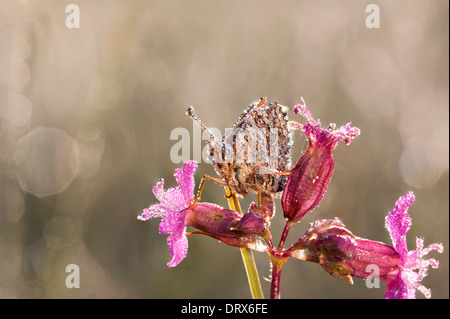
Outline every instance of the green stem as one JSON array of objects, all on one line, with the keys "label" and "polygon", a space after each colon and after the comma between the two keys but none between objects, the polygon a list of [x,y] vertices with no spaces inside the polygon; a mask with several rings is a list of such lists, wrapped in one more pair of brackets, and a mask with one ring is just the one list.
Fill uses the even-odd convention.
[{"label": "green stem", "polygon": [[[251,249],[242,247],[240,248],[243,261],[247,275],[251,292],[254,299],[265,299],[262,291],[261,285],[252,250]],[[229,208],[237,212],[242,215],[242,212],[239,201],[236,195],[227,187],[225,187],[228,200]]]}]

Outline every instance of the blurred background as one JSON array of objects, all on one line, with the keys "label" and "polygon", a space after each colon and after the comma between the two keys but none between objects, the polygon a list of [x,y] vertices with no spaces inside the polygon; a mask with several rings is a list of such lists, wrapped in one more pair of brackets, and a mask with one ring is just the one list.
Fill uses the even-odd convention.
[{"label": "blurred background", "polygon": [[[409,249],[415,249],[415,236],[425,237],[425,245],[442,241],[445,253],[429,255],[441,261],[439,269],[430,271],[422,283],[433,291],[433,298],[449,298],[449,6],[448,1],[375,1],[380,9],[380,28],[366,27],[366,7],[373,1],[205,1],[147,1],[28,0],[0,2],[0,298],[251,298],[239,250],[202,236],[189,236],[189,253],[179,266],[170,269],[165,264],[171,259],[165,237],[158,234],[158,219],[140,223],[136,218],[143,208],[157,202],[151,190],[158,178],[164,178],[167,187],[176,185],[172,172],[183,164],[171,161],[170,152],[177,140],[170,140],[172,129],[183,128],[193,133],[193,124],[183,111],[191,104],[206,125],[222,130],[231,126],[247,105],[263,96],[290,107],[290,118],[305,123],[302,117],[293,115],[292,108],[303,96],[313,116],[325,125],[333,121],[339,126],[351,121],[362,133],[350,146],[341,145],[334,153],[336,160],[334,175],[322,204],[292,229],[287,243],[295,241],[314,220],[339,217],[355,235],[391,244],[383,222],[399,196],[413,190],[417,199],[409,211],[414,223],[408,235]],[[281,298],[382,298],[386,286],[368,290],[364,281],[356,279],[352,287],[346,279],[334,279],[319,266],[291,259],[282,267]],[[207,182],[201,199],[226,206],[223,187]],[[269,297],[269,260],[266,254],[254,253],[265,294]],[[68,264],[78,264],[80,271],[80,289],[68,289],[65,284]],[[67,7],[72,2],[79,6],[80,28],[66,28]],[[284,223],[279,201],[272,228],[277,243]],[[294,163],[308,145],[303,136],[296,131],[293,158]],[[202,161],[196,174],[198,183],[203,174],[215,175],[211,166]],[[244,211],[255,197],[251,195],[241,201]],[[191,133],[189,159],[197,152]]]}]

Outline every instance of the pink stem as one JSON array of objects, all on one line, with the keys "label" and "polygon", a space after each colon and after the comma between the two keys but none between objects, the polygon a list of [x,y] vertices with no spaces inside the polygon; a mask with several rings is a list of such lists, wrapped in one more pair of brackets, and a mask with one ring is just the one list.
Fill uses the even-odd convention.
[{"label": "pink stem", "polygon": [[281,266],[280,264],[279,266],[277,262],[272,261],[272,274],[271,291],[270,295],[271,299],[280,299],[280,284],[281,270]]},{"label": "pink stem", "polygon": [[290,221],[286,221],[285,227],[284,227],[278,247],[276,251],[273,251],[269,254],[272,264],[271,299],[280,299],[280,282],[282,266],[287,260],[289,257],[283,256],[283,248],[287,237],[293,223]]},{"label": "pink stem", "polygon": [[289,232],[292,225],[292,222],[290,221],[286,221],[285,227],[284,227],[279,244],[277,249],[278,253],[282,253],[281,252],[283,248],[287,237]]}]

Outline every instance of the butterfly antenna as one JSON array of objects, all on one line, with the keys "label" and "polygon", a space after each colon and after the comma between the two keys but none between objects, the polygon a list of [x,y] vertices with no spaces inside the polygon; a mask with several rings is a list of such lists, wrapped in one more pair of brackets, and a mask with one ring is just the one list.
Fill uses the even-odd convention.
[{"label": "butterfly antenna", "polygon": [[216,139],[213,133],[199,120],[195,114],[192,106],[189,106],[186,110],[186,115],[192,118],[195,122],[201,126],[201,128],[205,130],[210,136],[214,141]]}]

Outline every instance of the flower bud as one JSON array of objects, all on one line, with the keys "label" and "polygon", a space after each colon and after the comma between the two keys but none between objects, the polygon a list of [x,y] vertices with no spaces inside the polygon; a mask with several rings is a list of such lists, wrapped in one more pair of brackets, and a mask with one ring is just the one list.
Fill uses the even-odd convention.
[{"label": "flower bud", "polygon": [[323,198],[331,178],[334,166],[334,158],[330,151],[325,148],[319,148],[310,145],[307,150],[296,163],[295,167],[289,176],[281,200],[283,209],[284,217],[293,222],[299,222],[301,218],[318,205]]},{"label": "flower bud", "polygon": [[241,219],[237,226],[231,228],[232,231],[236,232],[240,232],[244,234],[249,234],[247,235],[255,234],[257,235],[262,233],[266,227],[265,223],[263,219],[259,214],[255,213],[246,213]]},{"label": "flower bud", "polygon": [[186,225],[194,227],[200,230],[200,233],[219,240],[230,246],[254,248],[256,239],[261,232],[265,229],[265,225],[264,221],[260,215],[253,213],[249,213],[243,216],[232,210],[226,209],[220,206],[210,203],[198,203],[187,209],[186,220]]},{"label": "flower bud", "polygon": [[[293,249],[306,249],[308,252],[308,261],[318,262],[327,272],[336,277],[340,277],[353,275],[354,271],[352,267],[351,262],[356,254],[356,242],[355,237],[345,226],[341,221],[335,219],[333,220],[328,220],[316,221],[314,225],[305,233],[293,247]],[[296,253],[292,255],[296,258]]]},{"label": "flower bud", "polygon": [[269,225],[271,220],[275,214],[275,203],[274,198],[272,194],[266,193],[263,192],[262,194],[261,192],[260,209],[253,201],[250,205],[248,212],[257,213],[261,215],[263,217],[266,224]]},{"label": "flower bud", "polygon": [[[365,279],[372,274],[370,266],[375,266],[380,279],[386,280],[388,275],[399,266],[400,257],[393,247],[386,244],[357,237],[350,232],[341,221],[336,219],[317,221],[294,246],[294,249],[303,249],[307,250],[308,261],[318,262],[328,273],[335,277],[345,277],[354,276],[360,278]],[[292,255],[296,258],[296,253]]]},{"label": "flower bud", "polygon": [[320,123],[315,121],[304,105],[297,105],[293,108],[295,113],[302,112],[308,120],[307,124],[303,126],[302,130],[309,140],[309,145],[306,151],[298,160],[288,178],[281,200],[283,209],[284,217],[293,222],[297,222],[301,220],[304,215],[315,208],[323,198],[326,191],[334,169],[334,159],[332,152],[337,146],[340,141],[349,144],[351,140],[358,136],[360,131],[355,127],[350,127],[350,123],[335,131],[335,125],[331,124],[327,129],[322,129]]}]

